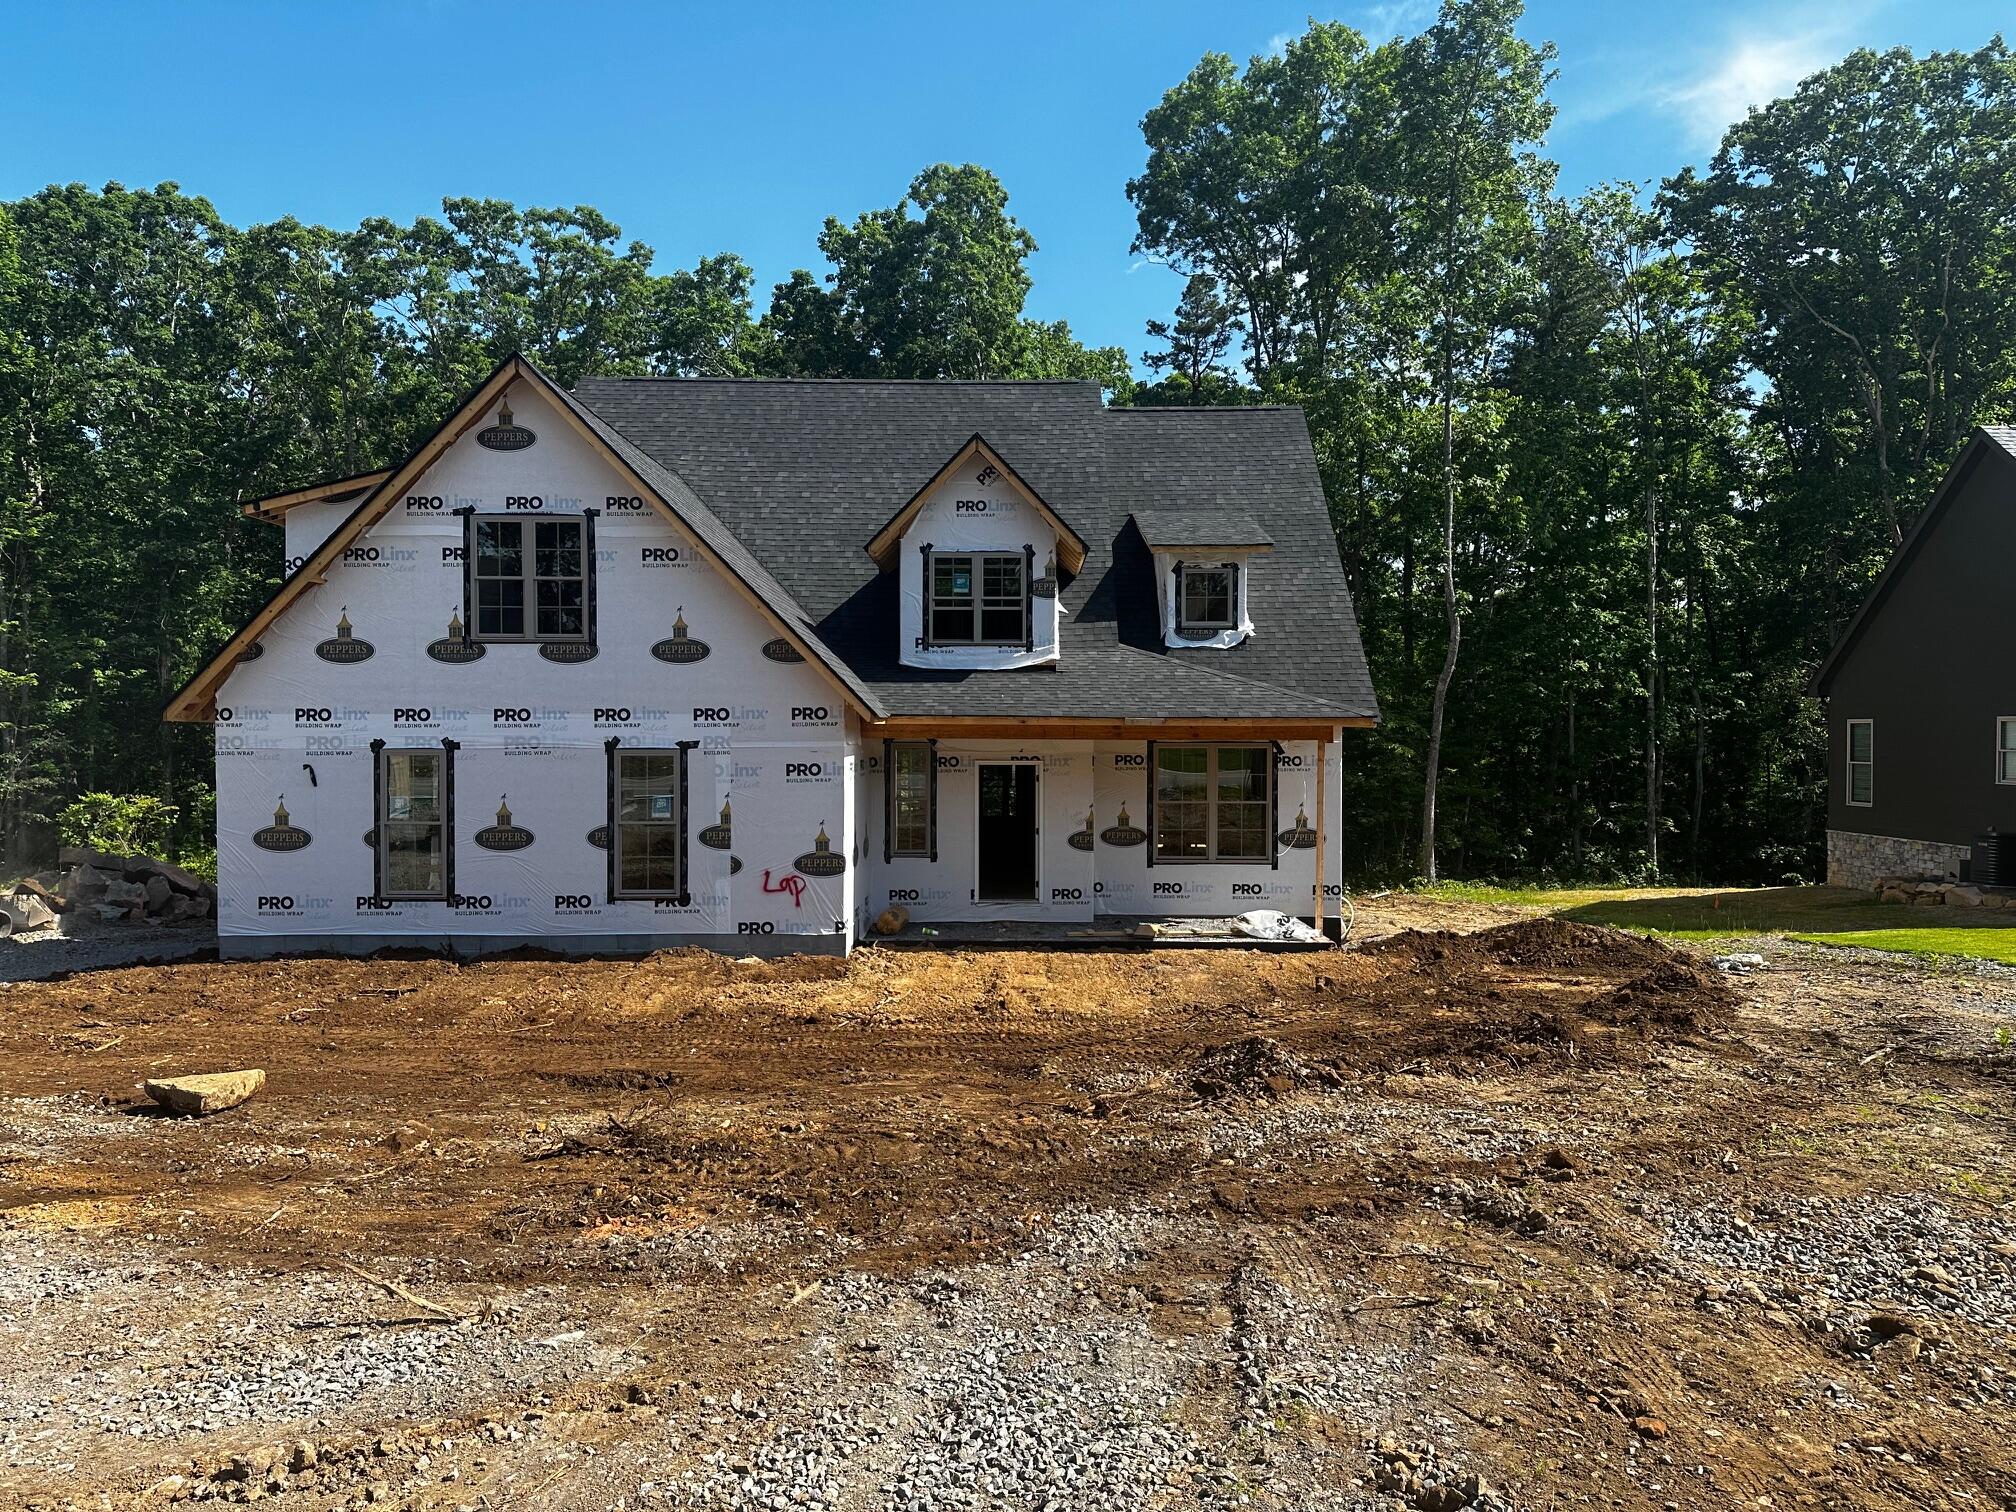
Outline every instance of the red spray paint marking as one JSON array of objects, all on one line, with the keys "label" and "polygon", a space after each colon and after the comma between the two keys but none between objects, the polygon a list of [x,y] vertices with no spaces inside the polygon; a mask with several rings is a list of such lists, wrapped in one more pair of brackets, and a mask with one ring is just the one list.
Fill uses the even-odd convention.
[{"label": "red spray paint marking", "polygon": [[775,887],[771,883],[771,871],[765,868],[762,875],[762,889],[766,894],[787,893],[793,898],[794,909],[802,906],[802,898],[806,884],[805,878],[797,875],[785,875]]}]

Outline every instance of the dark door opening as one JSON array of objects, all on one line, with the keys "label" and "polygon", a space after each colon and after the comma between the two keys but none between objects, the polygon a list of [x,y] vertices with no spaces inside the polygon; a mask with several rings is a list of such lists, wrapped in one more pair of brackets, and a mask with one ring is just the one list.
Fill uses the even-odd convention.
[{"label": "dark door opening", "polygon": [[1033,901],[1037,894],[1037,767],[1032,763],[984,763],[979,766],[978,869],[978,898],[993,901]]}]

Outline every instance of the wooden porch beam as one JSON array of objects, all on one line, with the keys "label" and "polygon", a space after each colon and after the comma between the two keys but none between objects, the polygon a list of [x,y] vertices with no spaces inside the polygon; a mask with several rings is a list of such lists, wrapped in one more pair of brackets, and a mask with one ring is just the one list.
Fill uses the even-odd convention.
[{"label": "wooden porch beam", "polygon": [[1229,720],[1190,719],[1154,720],[1064,720],[1034,716],[995,718],[977,717],[935,718],[919,716],[896,716],[862,725],[864,736],[889,739],[960,738],[979,740],[1021,741],[1038,740],[1283,740],[1327,738],[1338,726],[1370,728],[1375,722],[1368,718],[1327,719]]}]

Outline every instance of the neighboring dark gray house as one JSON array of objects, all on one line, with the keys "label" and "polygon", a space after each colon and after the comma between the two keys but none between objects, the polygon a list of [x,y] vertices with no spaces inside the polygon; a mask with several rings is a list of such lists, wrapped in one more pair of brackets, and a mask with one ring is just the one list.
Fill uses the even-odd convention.
[{"label": "neighboring dark gray house", "polygon": [[2011,589],[2011,564],[2016,562],[2016,427],[1982,427],[1970,441],[1815,677],[1813,689],[1826,703],[1829,747],[1828,882],[1863,887],[1889,875],[2016,883],[2016,679],[2009,678],[2003,661],[2016,641],[2016,592]]}]

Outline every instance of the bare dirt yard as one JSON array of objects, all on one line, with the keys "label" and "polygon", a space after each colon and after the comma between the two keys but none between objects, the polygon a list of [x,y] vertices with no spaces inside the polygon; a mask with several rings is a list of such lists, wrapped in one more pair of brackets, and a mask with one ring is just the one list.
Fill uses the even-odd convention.
[{"label": "bare dirt yard", "polygon": [[[1776,943],[1755,971],[1720,971],[1707,953],[1488,908],[1399,899],[1360,909],[1361,949],[1313,954],[891,951],[763,964],[677,951],[634,962],[180,962],[0,986],[0,1505],[57,1508],[276,1498],[287,1507],[788,1508],[2002,1508],[2016,1505],[2016,971]],[[147,1077],[254,1066],[268,1077],[251,1102],[201,1120],[154,1117],[136,1085]]]}]

